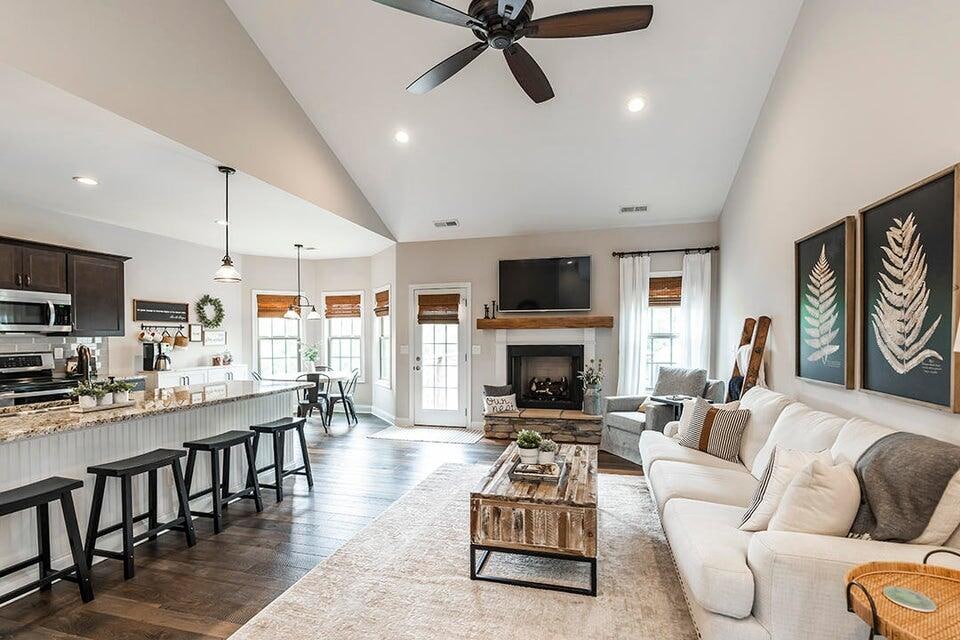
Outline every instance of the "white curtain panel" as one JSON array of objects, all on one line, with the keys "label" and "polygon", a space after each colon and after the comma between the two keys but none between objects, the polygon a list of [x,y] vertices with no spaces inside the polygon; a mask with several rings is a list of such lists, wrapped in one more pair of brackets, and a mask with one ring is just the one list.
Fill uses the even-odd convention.
[{"label": "white curtain panel", "polygon": [[647,334],[645,323],[649,297],[650,256],[625,256],[620,258],[620,299],[619,330],[618,395],[639,395],[644,391],[645,365]]},{"label": "white curtain panel", "polygon": [[679,362],[681,366],[698,369],[710,370],[712,252],[685,254],[683,261],[681,300],[679,324],[680,340]]}]

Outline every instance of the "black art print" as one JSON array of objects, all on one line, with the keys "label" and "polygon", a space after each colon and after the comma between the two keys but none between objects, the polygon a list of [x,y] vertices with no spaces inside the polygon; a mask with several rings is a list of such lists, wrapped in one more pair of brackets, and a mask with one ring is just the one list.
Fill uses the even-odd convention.
[{"label": "black art print", "polygon": [[862,212],[863,250],[863,305],[861,309],[863,357],[863,388],[943,406],[951,406],[952,375],[952,346],[951,341],[954,250],[954,175],[953,171]]},{"label": "black art print", "polygon": [[846,291],[847,270],[855,267],[847,264],[847,233],[845,220],[796,243],[797,288],[796,297],[797,375],[803,378],[842,385],[847,384],[847,313],[854,313],[848,302],[851,292]]}]

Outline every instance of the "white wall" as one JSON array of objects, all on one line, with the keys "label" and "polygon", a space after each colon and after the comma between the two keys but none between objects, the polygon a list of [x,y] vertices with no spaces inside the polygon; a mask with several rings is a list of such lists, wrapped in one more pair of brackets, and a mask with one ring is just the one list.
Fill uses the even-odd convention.
[{"label": "white wall", "polygon": [[[190,320],[196,322],[193,303],[206,293],[223,299],[225,318],[222,328],[227,332],[227,347],[205,347],[199,343],[191,343],[188,350],[171,352],[174,367],[209,365],[212,356],[228,349],[234,354],[236,363],[242,362],[241,299],[239,286],[214,283],[212,277],[222,258],[222,251],[162,236],[137,231],[6,201],[0,200],[0,235],[133,257],[125,265],[126,312],[126,336],[109,338],[107,370],[114,375],[125,375],[140,370],[142,361],[142,348],[135,337],[140,325],[133,321],[132,300],[140,299],[191,303]],[[236,264],[243,274],[245,270],[243,257],[234,256]]]},{"label": "white wall", "polygon": [[[495,379],[495,332],[475,330],[475,318],[483,317],[483,304],[498,297],[496,273],[499,260],[570,255],[592,255],[592,314],[617,316],[619,309],[619,262],[610,255],[612,251],[643,249],[667,249],[716,245],[719,232],[716,222],[681,225],[641,227],[581,232],[547,233],[535,236],[519,236],[397,244],[397,280],[395,341],[399,344],[409,344],[410,317],[409,292],[410,285],[457,282],[470,282],[472,286],[472,311],[474,318],[470,319],[472,344],[481,346],[481,355],[472,355],[472,421],[482,420],[481,388]],[[604,391],[611,394],[615,389],[617,377],[617,329],[597,329],[597,356],[603,358],[606,372]],[[398,418],[410,419],[410,356],[395,350],[396,368],[396,405]],[[682,254],[653,255],[652,266],[653,271],[680,271],[682,264]]]},{"label": "white wall", "polygon": [[935,0],[838,2],[834,0],[806,0],[721,216],[721,320],[716,363],[726,371],[744,316],[766,314],[774,319],[767,380],[772,387],[810,404],[846,415],[857,414],[904,429],[920,431],[960,443],[960,417],[899,401],[800,381],[794,377],[793,241],[960,160],[960,3]]}]

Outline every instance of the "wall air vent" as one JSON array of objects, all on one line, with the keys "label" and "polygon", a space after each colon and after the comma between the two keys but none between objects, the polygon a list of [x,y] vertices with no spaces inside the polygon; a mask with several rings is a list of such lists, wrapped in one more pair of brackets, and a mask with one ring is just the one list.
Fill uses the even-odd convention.
[{"label": "wall air vent", "polygon": [[645,205],[631,205],[629,206],[624,206],[619,209],[620,214],[624,214],[643,213],[647,211],[649,206]]},{"label": "wall air vent", "polygon": [[436,228],[454,228],[459,227],[459,221],[456,219],[448,219],[446,220],[436,220],[432,222]]}]

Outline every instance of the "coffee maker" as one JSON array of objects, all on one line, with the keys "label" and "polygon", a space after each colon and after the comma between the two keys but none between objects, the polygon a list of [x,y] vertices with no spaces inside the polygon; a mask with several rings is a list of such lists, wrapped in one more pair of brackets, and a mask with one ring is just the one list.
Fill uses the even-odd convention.
[{"label": "coffee maker", "polygon": [[147,342],[142,343],[143,351],[142,371],[165,371],[171,369],[172,362],[169,356],[163,352],[161,343]]}]

